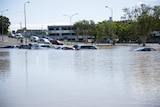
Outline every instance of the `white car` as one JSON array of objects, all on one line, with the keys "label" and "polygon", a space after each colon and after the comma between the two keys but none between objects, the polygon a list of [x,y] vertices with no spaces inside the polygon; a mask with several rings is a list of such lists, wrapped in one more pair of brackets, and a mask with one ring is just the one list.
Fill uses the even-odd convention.
[{"label": "white car", "polygon": [[38,41],[38,43],[47,44],[51,44],[51,43],[48,39],[44,38],[39,38]]},{"label": "white car", "polygon": [[31,36],[30,39],[30,41],[35,42],[37,42],[39,39],[39,37],[35,36]]},{"label": "white car", "polygon": [[15,38],[18,39],[22,39],[23,38],[22,34],[18,33],[19,34],[15,34]]},{"label": "white car", "polygon": [[15,34],[9,34],[8,37],[10,38],[14,38],[15,36]]},{"label": "white car", "polygon": [[31,48],[32,49],[57,49],[51,44],[29,44],[29,45]]}]

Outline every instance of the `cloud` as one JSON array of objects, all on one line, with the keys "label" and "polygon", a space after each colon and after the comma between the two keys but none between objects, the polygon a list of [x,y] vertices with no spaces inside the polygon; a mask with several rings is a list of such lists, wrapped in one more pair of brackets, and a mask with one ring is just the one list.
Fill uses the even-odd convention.
[{"label": "cloud", "polygon": [[140,5],[143,4],[149,5],[153,5],[158,4],[159,0],[144,0],[142,1],[144,2],[140,1],[136,4]]},{"label": "cloud", "polygon": [[138,2],[138,5],[145,4],[144,2]]},{"label": "cloud", "polygon": [[[70,25],[68,23],[60,22],[55,22],[55,23],[41,24],[27,24],[27,29],[40,29],[38,30],[42,29],[46,29],[49,27],[47,26],[56,25]],[[21,29],[21,28],[20,24],[13,24],[11,25],[9,30],[12,31],[10,30],[15,30],[16,32],[17,29]]]}]

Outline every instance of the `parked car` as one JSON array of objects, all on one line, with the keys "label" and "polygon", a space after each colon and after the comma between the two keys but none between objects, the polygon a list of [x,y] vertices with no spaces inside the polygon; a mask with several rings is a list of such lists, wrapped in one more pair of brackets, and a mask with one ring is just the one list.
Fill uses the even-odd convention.
[{"label": "parked car", "polygon": [[17,48],[22,49],[31,49],[31,46],[29,45],[21,45]]},{"label": "parked car", "polygon": [[54,39],[46,35],[41,38],[45,38],[49,40],[50,41],[52,41]]},{"label": "parked car", "polygon": [[18,48],[18,46],[14,45],[6,45],[8,46],[0,47],[1,48],[8,48],[9,49]]},{"label": "parked car", "polygon": [[75,48],[73,47],[65,46],[60,49],[64,50],[75,50]]},{"label": "parked car", "polygon": [[39,49],[55,49],[55,47],[51,44],[39,44]]},{"label": "parked car", "polygon": [[36,44],[31,43],[29,44],[28,44],[31,48],[32,49],[39,49],[39,45],[35,43]]},{"label": "parked car", "polygon": [[63,42],[62,42],[58,40],[52,40],[50,41],[52,44],[59,45],[63,45]]},{"label": "parked car", "polygon": [[51,44],[51,43],[48,39],[44,38],[39,38],[38,41],[38,43],[47,44]]},{"label": "parked car", "polygon": [[17,33],[19,34],[15,34],[15,38],[18,39],[22,39],[23,37],[21,33]]},{"label": "parked car", "polygon": [[84,50],[88,49],[95,50],[98,48],[92,45],[74,45],[73,48],[74,46],[75,50]]},{"label": "parked car", "polygon": [[8,37],[11,38],[15,38],[15,34],[9,34]]},{"label": "parked car", "polygon": [[30,39],[30,41],[35,42],[37,42],[39,38],[40,37],[35,36],[31,36]]},{"label": "parked car", "polygon": [[156,51],[156,49],[148,47],[143,47],[135,49],[135,51]]}]

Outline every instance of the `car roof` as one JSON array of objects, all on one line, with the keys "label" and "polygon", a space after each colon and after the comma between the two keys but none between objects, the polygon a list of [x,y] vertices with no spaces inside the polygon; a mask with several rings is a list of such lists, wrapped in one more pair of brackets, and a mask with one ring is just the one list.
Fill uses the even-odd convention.
[{"label": "car roof", "polygon": [[134,50],[138,51],[156,51],[156,49],[149,47],[141,47]]}]

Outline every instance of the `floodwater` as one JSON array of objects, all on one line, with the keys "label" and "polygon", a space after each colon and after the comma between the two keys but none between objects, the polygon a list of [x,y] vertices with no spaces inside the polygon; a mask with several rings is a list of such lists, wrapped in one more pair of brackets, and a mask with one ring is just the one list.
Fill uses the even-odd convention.
[{"label": "floodwater", "polygon": [[149,52],[135,52],[130,50],[137,47],[133,46],[114,46],[96,50],[74,51],[68,50],[34,50],[6,49],[1,49],[0,52],[0,107],[160,107],[160,50],[159,45],[149,45],[155,48],[159,51]]}]

